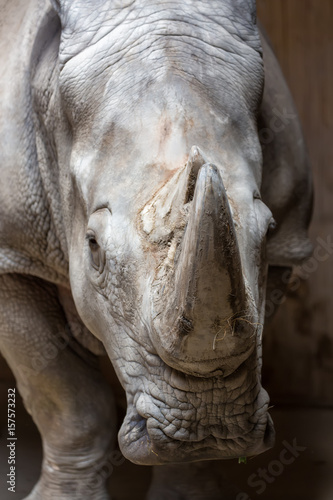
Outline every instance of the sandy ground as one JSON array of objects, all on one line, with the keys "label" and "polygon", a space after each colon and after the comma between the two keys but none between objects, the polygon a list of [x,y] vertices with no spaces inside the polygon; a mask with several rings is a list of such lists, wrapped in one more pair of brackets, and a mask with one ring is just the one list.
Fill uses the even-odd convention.
[{"label": "sandy ground", "polygon": [[[235,461],[215,462],[214,466],[224,471],[245,494],[234,500],[333,500],[333,409],[276,407],[271,410],[277,432],[276,445],[272,450],[258,457],[248,460],[247,464],[239,464]],[[0,387],[0,420],[1,430],[0,451],[0,500],[21,500],[27,495],[38,478],[41,460],[41,442],[37,431],[30,417],[25,411],[20,400],[17,405],[16,433],[17,437],[16,454],[16,493],[7,491],[6,478],[8,471],[7,425],[5,421],[7,408],[6,399],[8,386],[3,383]],[[137,467],[127,461],[114,469],[110,477],[110,489],[113,500],[143,500],[148,487],[151,471],[149,467]],[[285,449],[294,445],[306,449],[293,453],[297,455],[292,463],[283,465],[280,457],[293,457],[290,452],[281,453]],[[258,469],[265,469],[268,480],[259,477],[263,472]]]}]

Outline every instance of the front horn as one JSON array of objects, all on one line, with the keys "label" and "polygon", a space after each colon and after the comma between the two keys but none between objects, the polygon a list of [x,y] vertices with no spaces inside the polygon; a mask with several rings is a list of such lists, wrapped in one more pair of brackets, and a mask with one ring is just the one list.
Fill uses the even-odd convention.
[{"label": "front horn", "polygon": [[220,369],[225,374],[231,373],[253,351],[253,327],[247,311],[247,299],[238,244],[230,207],[220,173],[216,166],[207,163],[200,167],[196,179],[194,193],[191,203],[187,225],[175,259],[173,272],[164,279],[160,277],[154,289],[154,312],[153,329],[154,343],[161,357],[170,365],[187,372],[204,375]]}]

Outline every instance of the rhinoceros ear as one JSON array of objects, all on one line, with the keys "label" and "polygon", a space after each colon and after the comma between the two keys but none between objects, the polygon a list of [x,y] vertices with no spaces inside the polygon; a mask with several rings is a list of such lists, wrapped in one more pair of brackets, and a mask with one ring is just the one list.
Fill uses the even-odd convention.
[{"label": "rhinoceros ear", "polygon": [[264,53],[265,79],[265,87],[258,125],[259,135],[262,146],[264,167],[261,193],[263,201],[270,208],[277,223],[276,230],[268,236],[267,247],[267,253],[269,265],[274,266],[291,266],[299,264],[311,255],[312,246],[309,240],[307,231],[311,216],[312,208],[312,178],[301,128],[294,103],[275,57],[266,40],[262,36],[262,42]]}]

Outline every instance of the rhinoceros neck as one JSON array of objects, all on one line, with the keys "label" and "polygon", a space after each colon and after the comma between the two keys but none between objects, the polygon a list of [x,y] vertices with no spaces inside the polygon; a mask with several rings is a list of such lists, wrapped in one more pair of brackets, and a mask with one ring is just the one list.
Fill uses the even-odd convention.
[{"label": "rhinoceros neck", "polygon": [[[0,213],[2,222],[0,236],[0,273],[15,272],[35,275],[53,282],[67,284],[67,274],[66,243],[64,236],[59,193],[59,178],[50,135],[46,130],[47,121],[51,121],[48,105],[53,93],[53,68],[55,60],[52,54],[55,48],[59,23],[56,17],[47,4],[43,7],[40,2],[32,0],[25,3],[24,8],[16,1],[6,4],[5,9],[7,36],[1,37],[5,41],[0,52],[0,59],[6,71],[0,82],[1,95],[6,97],[0,102],[0,138],[1,160]],[[46,66],[43,62],[43,58],[49,61]]]}]

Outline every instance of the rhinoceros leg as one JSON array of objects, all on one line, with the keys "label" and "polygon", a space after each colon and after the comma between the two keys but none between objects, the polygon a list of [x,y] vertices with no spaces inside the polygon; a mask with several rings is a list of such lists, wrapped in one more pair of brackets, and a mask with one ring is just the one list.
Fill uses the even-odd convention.
[{"label": "rhinoceros leg", "polygon": [[184,464],[166,465],[154,467],[153,480],[147,496],[147,500],[235,500],[240,492],[231,485],[219,471],[220,467],[215,467],[214,463],[207,461]]},{"label": "rhinoceros leg", "polygon": [[25,276],[5,275],[0,278],[0,347],[16,377],[19,389],[27,409],[32,416],[42,436],[44,456],[40,480],[26,500],[104,500],[109,499],[101,469],[107,460],[115,430],[114,407],[112,395],[94,363],[87,362],[75,351],[73,343],[66,344],[62,339],[66,332],[66,322],[64,314],[58,301],[55,287],[45,282]]}]

